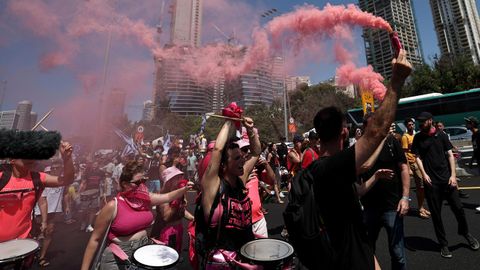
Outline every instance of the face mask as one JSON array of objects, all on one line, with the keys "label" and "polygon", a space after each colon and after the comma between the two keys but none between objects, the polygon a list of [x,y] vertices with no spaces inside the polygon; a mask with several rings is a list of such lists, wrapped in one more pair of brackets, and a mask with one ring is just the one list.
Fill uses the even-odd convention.
[{"label": "face mask", "polygon": [[136,210],[146,210],[150,209],[150,198],[147,186],[143,183],[127,191],[119,193],[119,196],[123,197],[124,199],[130,207]]}]

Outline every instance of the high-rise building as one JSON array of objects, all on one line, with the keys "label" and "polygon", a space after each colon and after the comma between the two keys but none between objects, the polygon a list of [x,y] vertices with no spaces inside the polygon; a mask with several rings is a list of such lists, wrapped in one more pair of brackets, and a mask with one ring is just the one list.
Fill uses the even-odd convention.
[{"label": "high-rise building", "polygon": [[156,59],[156,72],[154,96],[155,112],[155,117],[161,117],[161,111],[167,109],[171,112],[183,115],[198,115],[212,111],[212,100],[213,86],[208,87],[199,85],[186,71],[182,70],[181,65],[190,55],[184,54],[182,58]]},{"label": "high-rise building", "polygon": [[[359,5],[362,10],[371,13],[384,19],[389,22],[392,27],[397,33],[402,44],[407,53],[407,59],[414,65],[423,63],[423,59],[422,52],[418,36],[412,1],[410,0],[359,0]],[[385,30],[370,29],[364,28],[363,33],[367,63],[373,66],[374,70],[379,73],[385,78],[390,79],[392,72],[392,67],[391,62],[394,57],[394,50],[391,45],[389,34]]]},{"label": "high-rise building", "polygon": [[235,102],[245,108],[254,105],[265,105],[269,106],[272,105],[274,98],[274,93],[276,90],[276,86],[272,77],[272,59],[260,62],[255,69],[247,73],[241,75],[236,79],[226,82],[226,88],[225,90],[228,102]]},{"label": "high-rise building", "polygon": [[434,22],[436,32],[440,49],[442,55],[465,55],[471,57],[473,63],[480,64],[480,21],[475,1],[473,0],[430,0],[430,4],[432,11]]},{"label": "high-rise building", "polygon": [[31,112],[30,117],[30,129],[34,127],[37,122],[38,118],[38,116],[36,112]]},{"label": "high-rise building", "polygon": [[8,111],[0,111],[0,129],[17,129],[18,122],[19,118],[19,116],[16,111],[17,110],[10,110]]},{"label": "high-rise building", "polygon": [[179,46],[183,46],[200,47],[201,43],[201,35],[202,13],[202,0],[175,0],[172,6],[171,35],[171,44]]},{"label": "high-rise building", "polygon": [[304,84],[308,85],[309,86],[311,85],[311,81],[309,76],[288,76],[286,80],[286,86],[287,92],[290,92],[296,90],[299,85]]},{"label": "high-rise building", "polygon": [[278,56],[274,56],[272,59],[272,70],[271,74],[272,74],[271,80],[272,78],[272,83],[274,98],[283,98],[284,93],[286,84],[286,79],[285,64],[284,57]]},{"label": "high-rise building", "polygon": [[19,102],[16,109],[16,113],[19,115],[17,129],[21,131],[23,131],[30,130],[32,126],[31,125],[31,118],[32,102],[27,100],[26,100]]},{"label": "high-rise building", "polygon": [[152,121],[154,117],[154,110],[155,106],[153,102],[150,100],[148,100],[143,103],[143,106],[144,104],[142,115],[142,120],[145,121]]}]

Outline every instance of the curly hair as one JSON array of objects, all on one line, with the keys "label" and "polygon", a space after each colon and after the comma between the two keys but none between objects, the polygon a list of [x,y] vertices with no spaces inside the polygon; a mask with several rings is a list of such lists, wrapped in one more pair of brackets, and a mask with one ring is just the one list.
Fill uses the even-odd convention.
[{"label": "curly hair", "polygon": [[144,170],[143,165],[140,165],[137,161],[133,160],[132,160],[128,162],[127,162],[123,169],[119,179],[120,181],[120,183],[125,182],[130,182],[135,174],[144,172]]}]

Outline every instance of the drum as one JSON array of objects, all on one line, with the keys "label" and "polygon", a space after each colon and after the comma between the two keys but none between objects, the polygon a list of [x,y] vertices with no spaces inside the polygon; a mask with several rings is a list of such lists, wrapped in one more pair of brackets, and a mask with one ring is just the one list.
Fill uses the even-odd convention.
[{"label": "drum", "polygon": [[292,246],[287,242],[275,239],[258,239],[249,242],[242,246],[240,250],[240,255],[252,264],[264,266],[264,269],[290,269],[293,265],[293,256],[294,250]]},{"label": "drum", "polygon": [[37,241],[30,239],[17,239],[9,241],[0,243],[0,269],[27,269],[33,260],[33,256],[39,249],[39,244]]},{"label": "drum", "polygon": [[80,200],[83,201],[91,201],[97,199],[98,199],[99,195],[99,190],[97,189],[89,189],[91,190],[87,190],[80,193]]},{"label": "drum", "polygon": [[135,250],[133,254],[133,261],[135,265],[139,267],[139,269],[174,269],[175,265],[177,264],[179,259],[179,255],[176,250],[168,246],[155,244],[149,244],[141,247]]}]

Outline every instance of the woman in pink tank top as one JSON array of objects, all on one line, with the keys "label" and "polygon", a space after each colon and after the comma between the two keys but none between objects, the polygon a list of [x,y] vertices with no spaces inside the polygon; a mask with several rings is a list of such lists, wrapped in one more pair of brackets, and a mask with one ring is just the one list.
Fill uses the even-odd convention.
[{"label": "woman in pink tank top", "polygon": [[[108,241],[112,244],[103,251],[101,263],[101,269],[123,269],[128,268],[129,262],[124,260],[118,259],[123,255],[131,257],[134,250],[151,242],[148,238],[146,229],[150,226],[153,221],[153,216],[151,210],[151,206],[170,202],[184,196],[185,192],[192,188],[193,183],[189,182],[184,186],[168,193],[162,194],[149,193],[145,183],[145,179],[143,166],[135,161],[130,161],[125,166],[120,177],[120,186],[122,191],[117,195],[116,200],[111,201],[104,206],[96,219],[94,230],[87,245],[84,255],[81,270],[89,270],[95,254],[104,234],[108,232]],[[107,232],[110,222],[111,224],[110,228]]]},{"label": "woman in pink tank top", "polygon": [[[235,124],[230,121],[226,122],[217,136],[215,146],[212,152],[210,161],[201,181],[202,194],[200,202],[204,217],[212,233],[206,233],[206,250],[196,250],[197,254],[206,253],[205,257],[200,260],[200,268],[214,269],[235,269],[239,258],[239,251],[241,246],[249,241],[254,239],[252,229],[252,218],[251,201],[248,197],[248,190],[245,185],[251,172],[259,157],[261,150],[258,134],[254,132],[252,118],[244,117],[242,121],[250,142],[250,154],[247,161],[240,151],[240,145],[234,140],[229,138],[229,134],[233,133]],[[211,210],[216,214],[210,215]],[[220,197],[219,201],[214,199]],[[214,201],[218,202],[215,206]],[[211,220],[207,219],[212,216]]]}]

